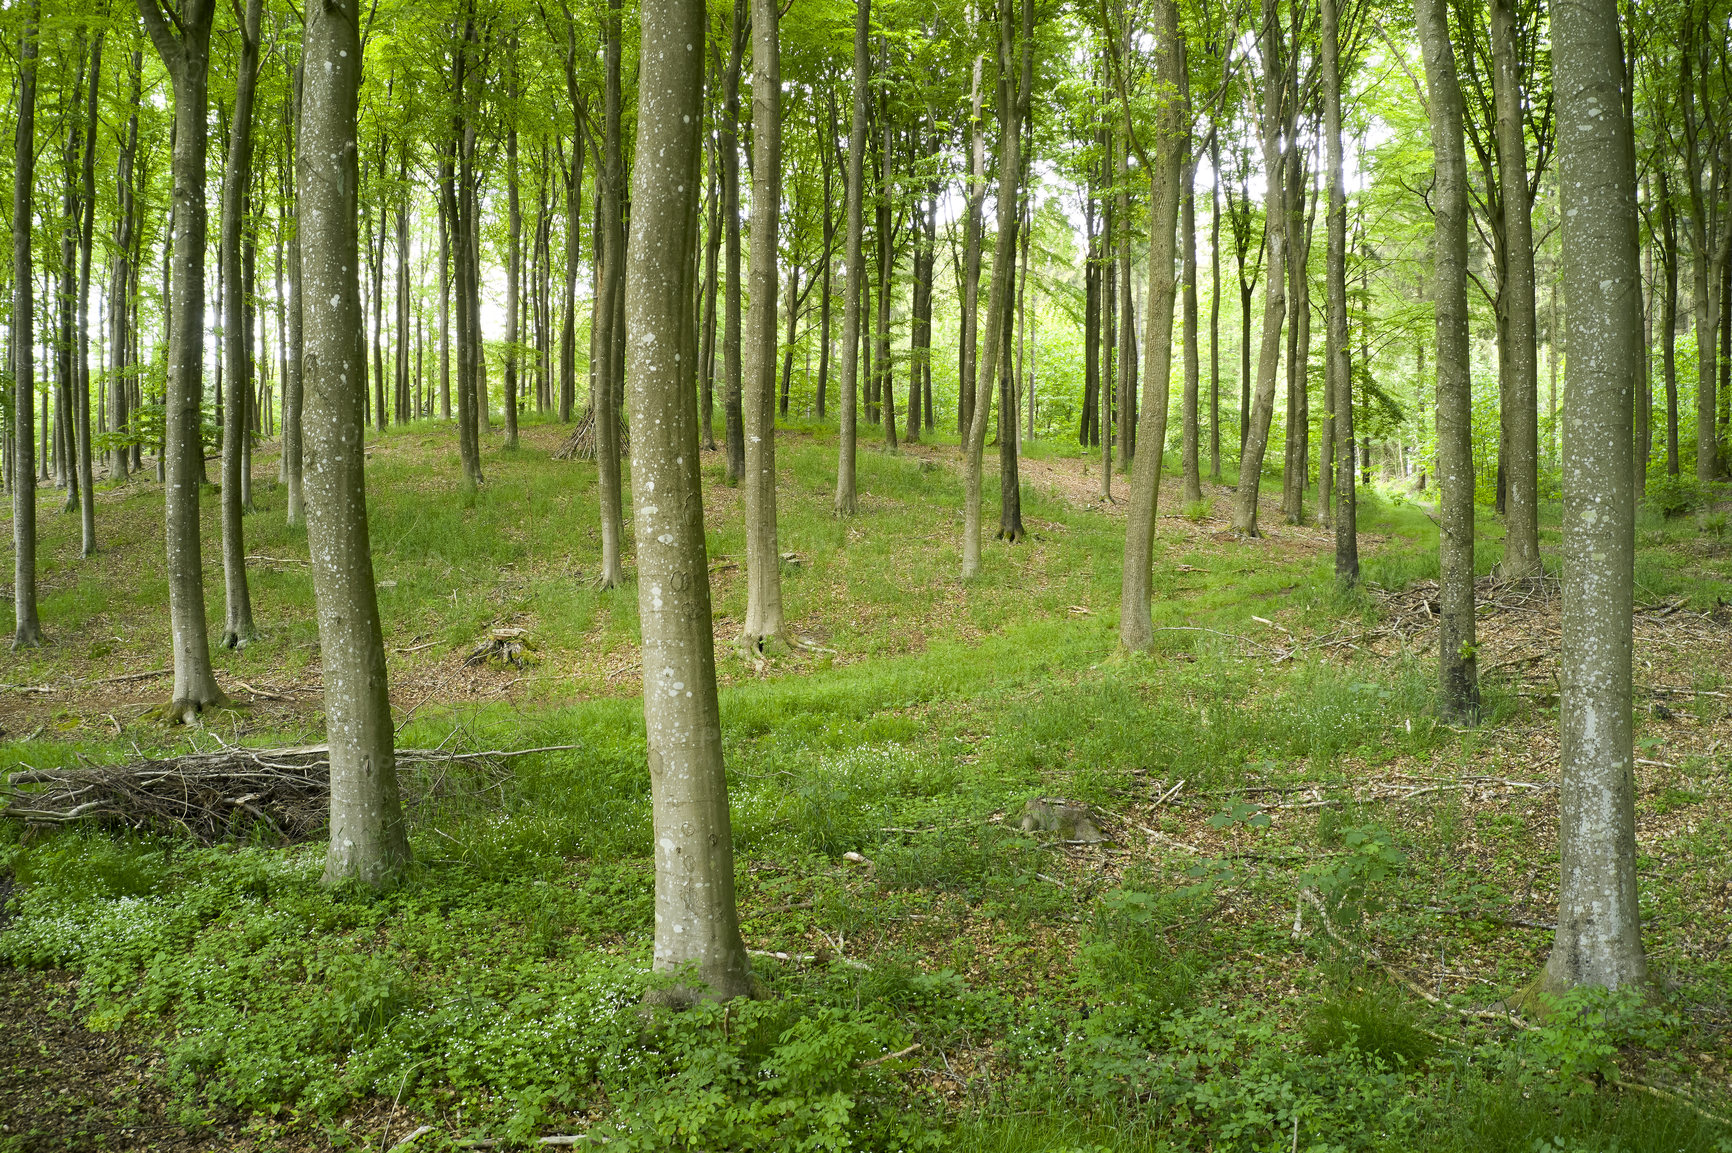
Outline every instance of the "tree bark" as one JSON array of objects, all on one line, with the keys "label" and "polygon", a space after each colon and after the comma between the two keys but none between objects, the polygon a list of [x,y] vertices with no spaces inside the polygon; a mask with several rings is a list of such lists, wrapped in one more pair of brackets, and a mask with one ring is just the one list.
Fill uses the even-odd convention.
[{"label": "tree bark", "polygon": [[[1669,476],[1677,476],[1680,472],[1676,354],[1679,254],[1675,211],[1668,171],[1662,166],[1658,173],[1660,214],[1662,225],[1660,251],[1664,284],[1661,302],[1661,332],[1663,380],[1666,398],[1666,471]],[[1554,350],[1549,357],[1555,362]]]},{"label": "tree bark", "polygon": [[82,165],[78,235],[79,259],[77,279],[76,398],[76,444],[81,520],[81,557],[91,557],[96,551],[94,505],[94,473],[91,434],[91,407],[89,337],[90,270],[94,235],[94,169],[103,41],[103,35],[99,30],[92,42]]},{"label": "tree bark", "polygon": [[[1686,148],[1685,169],[1689,187],[1692,225],[1693,279],[1698,370],[1697,403],[1697,479],[1702,484],[1712,483],[1720,473],[1720,456],[1716,423],[1717,399],[1717,319],[1720,311],[1719,288],[1726,261],[1728,229],[1732,229],[1732,212],[1721,214],[1725,222],[1716,229],[1703,186],[1705,166],[1699,135],[1694,59],[1700,32],[1694,5],[1684,14],[1685,33],[1680,66],[1681,111]],[[1567,320],[1573,332],[1575,327],[1573,315]]]},{"label": "tree bark", "polygon": [[1209,317],[1210,363],[1210,479],[1218,483],[1221,479],[1219,321],[1221,284],[1219,211],[1220,165],[1217,133],[1211,131],[1210,144],[1211,167],[1210,214],[1211,296]]},{"label": "tree bark", "polygon": [[248,191],[252,178],[253,108],[258,75],[262,0],[248,0],[238,28],[240,47],[236,70],[236,89],[222,193],[221,218],[221,274],[225,284],[223,353],[226,361],[227,390],[222,457],[221,517],[225,596],[225,624],[220,643],[224,648],[239,648],[256,639],[245,560],[243,491],[244,447],[250,435],[246,420],[252,377],[245,348],[247,295],[244,283],[241,252]]},{"label": "tree bark", "polygon": [[[505,449],[515,449],[518,445],[517,399],[518,395],[518,346],[521,338],[520,317],[522,267],[522,218],[519,186],[520,182],[517,129],[514,122],[507,130],[506,150],[507,154],[508,248],[507,254],[506,335],[504,374],[505,404]],[[508,99],[514,104],[517,96],[515,73]]]},{"label": "tree bark", "polygon": [[[1285,74],[1282,39],[1276,0],[1262,0],[1262,27],[1259,35],[1264,67],[1262,126],[1265,180],[1265,232],[1268,260],[1255,396],[1245,428],[1232,523],[1234,531],[1252,536],[1260,535],[1257,522],[1261,476],[1272,418],[1286,309],[1287,216],[1283,182],[1287,167],[1282,147]],[[1249,296],[1242,281],[1241,297],[1246,314],[1244,345],[1249,348]]]},{"label": "tree bark", "polygon": [[[131,420],[130,391],[134,377],[130,352],[133,337],[128,324],[131,308],[134,248],[138,241],[138,209],[134,185],[140,108],[142,96],[142,53],[136,49],[130,55],[127,127],[119,142],[115,183],[117,199],[114,232],[114,255],[111,267],[109,302],[110,351],[109,426],[116,434],[126,434]],[[114,480],[126,480],[130,464],[131,446],[118,436],[109,461]]]},{"label": "tree bark", "polygon": [[703,42],[705,14],[700,0],[670,0],[642,8],[640,104],[633,184],[634,212],[660,226],[632,230],[626,279],[628,392],[634,430],[631,442],[648,753],[655,835],[656,893],[654,969],[678,984],[652,992],[652,998],[677,1003],[704,997],[723,999],[752,994],[753,984],[735,910],[733,853],[716,686],[693,378],[696,343],[690,305],[696,236],[702,99],[702,59],[691,47]]},{"label": "tree bark", "polygon": [[856,450],[859,398],[859,348],[861,333],[865,265],[862,248],[864,197],[864,155],[866,150],[870,71],[870,0],[856,0],[852,112],[847,161],[845,248],[846,260],[842,361],[842,386],[835,513],[839,516],[852,516],[856,510]]},{"label": "tree bark", "polygon": [[1184,370],[1182,420],[1181,466],[1184,502],[1191,506],[1201,502],[1199,402],[1200,374],[1196,242],[1195,191],[1196,160],[1194,146],[1188,149],[1181,171],[1180,195],[1181,265],[1183,289],[1182,316]]},{"label": "tree bark", "polygon": [[1440,488],[1440,602],[1439,640],[1440,712],[1453,723],[1476,725],[1479,711],[1476,656],[1474,544],[1474,476],[1471,437],[1471,371],[1466,290],[1468,215],[1467,171],[1463,138],[1463,100],[1449,34],[1446,0],[1417,0],[1416,19],[1426,71],[1436,176],[1432,199],[1435,218],[1434,297],[1436,317],[1437,469]]},{"label": "tree bark", "polygon": [[986,187],[985,133],[983,115],[984,92],[983,83],[984,57],[976,55],[972,68],[970,107],[970,146],[963,261],[963,278],[959,341],[959,397],[958,402],[959,436],[966,437],[971,426],[978,381],[979,323],[979,284],[981,271]]},{"label": "tree bark", "polygon": [[1335,476],[1330,514],[1335,532],[1335,574],[1338,585],[1349,589],[1359,581],[1356,508],[1355,441],[1346,287],[1346,204],[1343,175],[1339,0],[1321,0],[1320,40],[1327,172],[1325,398],[1326,417],[1332,427]]},{"label": "tree bark", "polygon": [[748,0],[735,0],[732,29],[733,44],[723,82],[724,89],[721,133],[725,283],[723,351],[724,371],[723,393],[727,484],[738,485],[746,470],[742,387],[741,250],[739,207],[739,91],[743,56],[749,29]]},{"label": "tree bark", "polygon": [[1563,477],[1564,589],[1560,716],[1560,844],[1562,870],[1557,933],[1539,987],[1554,992],[1580,985],[1641,988],[1647,981],[1637,886],[1631,700],[1631,658],[1635,498],[1631,465],[1633,395],[1646,353],[1639,342],[1641,280],[1636,247],[1637,217],[1634,145],[1620,81],[1625,74],[1615,0],[1586,0],[1553,10],[1554,80],[1557,91],[1563,261],[1568,318]]},{"label": "tree bark", "polygon": [[199,712],[226,699],[215,681],[209,654],[200,545],[199,486],[202,463],[200,408],[202,386],[207,215],[205,206],[209,43],[215,0],[184,0],[175,30],[157,0],[139,0],[140,13],[173,83],[175,112],[172,172],[175,217],[171,330],[166,379],[165,518],[174,678],[173,697],[166,713],[171,722],[191,723]]},{"label": "tree bark", "polygon": [[290,227],[287,253],[288,283],[287,341],[289,354],[284,381],[282,440],[283,471],[286,488],[286,521],[291,527],[304,524],[303,459],[302,424],[304,396],[303,292],[298,180],[298,142],[304,71],[301,61],[296,61],[291,125],[286,133],[290,166],[285,209],[295,221]]},{"label": "tree bark", "polygon": [[775,375],[777,356],[778,241],[781,204],[782,126],[778,0],[751,0],[753,153],[750,252],[751,303],[746,336],[744,424],[747,608],[740,644],[742,651],[759,655],[778,643],[783,630],[777,523],[775,424]]},{"label": "tree bark", "polygon": [[305,439],[308,536],[317,613],[330,761],[330,838],[323,878],[326,885],[349,881],[376,888],[394,883],[409,864],[410,851],[399,800],[385,656],[369,540],[364,465],[366,362],[356,254],[357,240],[357,114],[362,62],[357,0],[330,0],[307,8],[305,98],[299,135],[305,302]]},{"label": "tree bark", "polygon": [[604,590],[624,584],[622,561],[623,531],[619,411],[615,405],[614,381],[624,367],[617,362],[624,344],[624,333],[618,329],[618,306],[624,295],[626,229],[623,219],[625,182],[621,145],[621,64],[623,35],[620,0],[610,0],[606,17],[603,167],[601,197],[603,246],[601,298],[609,321],[597,343],[602,358],[592,389],[602,540],[601,568],[595,583]]},{"label": "tree bark", "polygon": [[720,178],[718,150],[714,134],[706,133],[710,163],[710,174],[705,208],[704,275],[700,292],[701,297],[699,378],[700,382],[699,408],[702,446],[708,452],[716,447],[713,431],[716,334],[717,273],[721,243],[719,186]]},{"label": "tree bark", "polygon": [[[1120,613],[1120,642],[1129,651],[1146,651],[1155,637],[1149,604],[1152,596],[1152,555],[1169,406],[1173,315],[1176,291],[1174,272],[1176,237],[1182,199],[1189,112],[1184,83],[1185,47],[1177,0],[1156,0],[1152,13],[1155,38],[1155,82],[1165,95],[1156,116],[1152,160],[1138,152],[1150,181],[1149,281],[1147,291],[1144,388],[1138,437],[1141,449],[1134,458],[1127,516]],[[1129,99],[1121,73],[1119,80],[1128,143],[1134,140]],[[1194,382],[1187,390],[1194,400]]]},{"label": "tree bark", "polygon": [[14,597],[15,627],[12,650],[39,646],[42,640],[36,594],[36,482],[34,429],[35,405],[34,266],[32,244],[33,215],[31,198],[36,156],[34,142],[40,9],[38,0],[27,0],[20,37],[15,138],[12,230],[13,256],[12,310],[10,336],[13,377],[13,457],[12,484],[15,561]]},{"label": "tree bark", "polygon": [[[981,384],[996,381],[1005,337],[1001,321],[1010,303],[1019,215],[1018,206],[1019,179],[1022,171],[1020,119],[1030,97],[1026,80],[1031,73],[1031,50],[1032,0],[1022,0],[1024,36],[1022,42],[1024,87],[1019,93],[1013,77],[1014,0],[1000,0],[998,110],[1000,126],[997,224],[989,302],[978,379]],[[965,447],[965,495],[961,566],[961,577],[966,581],[980,574],[981,496],[985,435],[992,407],[991,390],[981,386],[977,391]],[[1014,411],[1000,417],[1005,424],[1000,436],[1013,435]]]},{"label": "tree bark", "polygon": [[1500,296],[1504,311],[1508,384],[1500,406],[1505,482],[1506,525],[1501,574],[1515,579],[1542,574],[1538,537],[1537,330],[1532,230],[1522,92],[1518,61],[1515,0],[1490,0],[1490,37],[1492,53],[1498,175],[1505,244],[1505,261]]}]

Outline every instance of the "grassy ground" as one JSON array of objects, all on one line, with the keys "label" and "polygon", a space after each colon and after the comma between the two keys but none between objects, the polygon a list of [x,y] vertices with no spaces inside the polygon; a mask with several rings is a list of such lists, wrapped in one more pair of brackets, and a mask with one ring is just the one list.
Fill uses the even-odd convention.
[{"label": "grassy ground", "polygon": [[[0,832],[0,876],[11,874],[0,973],[0,1150],[387,1148],[425,1124],[412,1149],[579,1133],[632,1149],[1283,1150],[1725,1150],[1732,1055],[1732,888],[1725,671],[1732,663],[1724,519],[1644,521],[1639,568],[1639,839],[1652,999],[1586,999],[1525,1030],[1498,1009],[1544,962],[1556,897],[1555,587],[1484,586],[1481,628],[1488,724],[1460,732],[1434,719],[1426,581],[1435,579],[1435,531],[1423,505],[1386,493],[1361,506],[1369,591],[1334,593],[1325,531],[1281,526],[1271,505],[1264,540],[1234,541],[1220,518],[1164,500],[1157,547],[1156,653],[1128,659],[1114,644],[1123,511],[1091,500],[1098,465],[1058,445],[1029,446],[1024,544],[989,546],[984,579],[956,581],[961,494],[953,446],[862,452],[860,516],[832,518],[833,436],[799,427],[782,438],[784,595],[796,648],[766,662],[732,653],[744,606],[740,497],[706,453],[711,562],[743,929],[768,996],[760,1002],[646,1017],[652,888],[633,588],[598,594],[593,467],[549,459],[562,429],[532,424],[519,451],[486,450],[487,486],[465,503],[449,431],[428,425],[384,434],[372,446],[369,502],[402,743],[579,747],[517,760],[511,777],[450,783],[414,807],[415,876],[383,898],[318,887],[322,845],[203,848],[151,834]],[[283,527],[281,492],[262,483],[248,529],[261,642],[216,660],[235,702],[199,733],[167,732],[144,717],[169,691],[159,490],[141,483],[99,494],[100,556],[78,561],[75,518],[42,514],[44,650],[4,657],[0,762],[54,765],[233,740],[287,744],[319,733],[318,661],[303,537]],[[1110,840],[1074,845],[1019,829],[1026,803],[1042,796],[1090,804]],[[526,669],[464,662],[497,625],[527,628],[538,660]],[[1485,517],[1481,569],[1496,561],[1498,525]],[[212,568],[210,612],[220,622],[221,571]]]}]

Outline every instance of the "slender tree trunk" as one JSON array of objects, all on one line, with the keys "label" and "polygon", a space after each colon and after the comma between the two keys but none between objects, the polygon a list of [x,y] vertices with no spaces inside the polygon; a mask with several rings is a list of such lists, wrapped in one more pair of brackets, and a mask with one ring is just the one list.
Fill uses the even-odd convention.
[{"label": "slender tree trunk", "polygon": [[1335,534],[1335,576],[1339,585],[1348,589],[1359,581],[1357,537],[1354,423],[1346,287],[1347,220],[1343,168],[1340,56],[1339,0],[1321,0],[1320,42],[1325,125],[1324,133],[1327,156],[1325,409],[1333,437],[1334,483],[1332,518]]},{"label": "slender tree trunk", "polygon": [[1565,579],[1561,660],[1559,837],[1562,871],[1556,939],[1538,986],[1554,992],[1580,985],[1641,988],[1647,981],[1637,884],[1632,735],[1631,662],[1635,498],[1631,465],[1632,397],[1646,352],[1638,344],[1641,283],[1637,252],[1637,197],[1632,129],[1619,83],[1625,72],[1615,0],[1588,0],[1553,11],[1553,32],[1569,358],[1566,382],[1564,489]]},{"label": "slender tree trunk", "polygon": [[777,524],[775,425],[775,377],[777,345],[778,245],[781,202],[782,128],[778,0],[751,0],[752,57],[753,179],[750,242],[751,303],[746,336],[744,425],[747,609],[739,647],[749,653],[761,653],[778,643],[783,627]]},{"label": "slender tree trunk", "polygon": [[203,370],[206,213],[205,205],[209,42],[214,0],[192,0],[181,5],[177,27],[172,29],[157,0],[139,0],[140,12],[173,83],[175,116],[172,174],[175,217],[171,333],[166,376],[165,513],[170,612],[174,657],[174,689],[167,713],[170,720],[190,723],[199,712],[226,699],[214,679],[209,653],[200,545],[199,476],[202,471],[200,412]]},{"label": "slender tree trunk", "polygon": [[[1022,0],[1024,88],[1019,93],[1012,77],[1014,39],[1014,0],[1000,0],[998,110],[1000,129],[997,199],[997,228],[987,314],[989,319],[981,349],[978,380],[982,385],[997,380],[1005,335],[1001,321],[1011,300],[1018,222],[1018,186],[1022,169],[1020,119],[1029,98],[1032,0]],[[981,571],[980,537],[983,454],[987,425],[992,409],[991,390],[978,387],[965,447],[965,495],[963,537],[961,551],[961,575],[964,580],[975,578]],[[1006,422],[1000,436],[1013,435],[1014,411],[1000,418]]]},{"label": "slender tree trunk", "polygon": [[1199,404],[1200,364],[1196,248],[1195,185],[1196,165],[1194,149],[1188,149],[1181,171],[1180,196],[1181,259],[1183,288],[1182,319],[1184,367],[1181,460],[1183,491],[1182,498],[1186,504],[1198,504],[1202,498],[1199,453]]},{"label": "slender tree trunk", "polygon": [[603,248],[601,297],[610,320],[597,344],[602,356],[600,370],[595,373],[592,397],[598,470],[602,545],[601,568],[596,581],[598,588],[616,588],[624,583],[622,559],[623,531],[621,476],[620,415],[615,403],[614,381],[624,367],[618,361],[625,344],[617,310],[624,293],[626,231],[624,217],[625,174],[621,148],[621,68],[622,46],[621,0],[609,0],[605,36],[604,147],[601,195]]},{"label": "slender tree trunk", "polygon": [[[881,401],[883,425],[887,447],[893,450],[897,447],[889,324],[895,256],[893,245],[890,197],[892,193],[893,126],[886,97],[880,97],[878,120],[882,133],[879,155],[878,191],[875,197],[875,238],[877,253],[876,321],[874,343],[873,408]],[[887,51],[881,38],[880,45],[881,64],[887,58]]]},{"label": "slender tree trunk", "polygon": [[1515,0],[1490,0],[1490,22],[1499,186],[1505,239],[1504,283],[1500,286],[1506,322],[1508,385],[1500,410],[1506,489],[1506,527],[1501,572],[1505,577],[1523,578],[1542,574],[1538,530],[1537,331],[1531,213],[1521,84],[1518,63],[1518,33]]},{"label": "slender tree trunk", "polygon": [[410,851],[399,801],[385,654],[371,557],[365,495],[365,357],[356,252],[357,164],[355,147],[361,58],[357,0],[336,0],[308,8],[304,53],[309,62],[300,134],[306,310],[305,428],[307,522],[320,645],[330,763],[330,838],[324,873],[325,884],[352,881],[375,888],[394,883],[409,863]]},{"label": "slender tree trunk", "polygon": [[[138,241],[138,213],[134,186],[140,103],[142,96],[142,53],[135,49],[130,55],[127,127],[119,145],[116,169],[116,204],[114,246],[109,298],[110,351],[109,426],[116,434],[127,434],[132,412],[129,403],[134,361],[129,355],[133,335],[129,326],[134,248]],[[125,480],[129,471],[131,447],[121,439],[110,454],[110,468],[115,480]]]},{"label": "slender tree trunk", "polygon": [[[452,222],[447,214],[445,196],[440,197],[439,220],[439,281],[440,293],[438,314],[439,366],[439,392],[440,418],[447,421],[451,419],[450,371],[451,367],[451,308],[452,286],[451,241]],[[449,161],[442,157],[440,163],[440,181],[442,189],[452,179]]]},{"label": "slender tree trunk", "polygon": [[702,291],[702,313],[700,325],[700,395],[699,406],[702,446],[708,452],[717,448],[713,433],[718,259],[721,245],[719,181],[719,154],[714,134],[706,133],[710,162],[710,175],[705,212],[706,225],[704,251],[705,270]]},{"label": "slender tree trunk", "polygon": [[1211,173],[1210,202],[1211,297],[1209,318],[1210,366],[1210,479],[1218,483],[1221,479],[1219,320],[1221,284],[1219,212],[1220,164],[1217,134],[1212,131],[1210,139]]},{"label": "slender tree trunk", "polygon": [[[1232,526],[1235,531],[1252,536],[1259,535],[1257,520],[1261,476],[1275,399],[1275,387],[1281,349],[1282,327],[1285,319],[1288,245],[1286,202],[1281,177],[1266,179],[1265,230],[1268,260],[1255,398],[1244,434]],[[1262,0],[1262,26],[1260,40],[1265,73],[1262,118],[1264,173],[1286,175],[1287,166],[1282,150],[1284,71],[1282,60],[1283,46],[1276,0]],[[1250,298],[1242,283],[1241,293],[1244,312],[1244,344],[1248,361]]]},{"label": "slender tree trunk", "polygon": [[[1669,476],[1679,476],[1678,414],[1676,358],[1676,342],[1678,287],[1678,246],[1676,220],[1668,172],[1663,166],[1658,171],[1659,191],[1659,207],[1662,225],[1661,240],[1661,258],[1664,282],[1661,304],[1662,371],[1666,398],[1666,471]],[[1555,363],[1555,349],[1548,358]]]},{"label": "slender tree trunk", "polygon": [[[1706,168],[1699,139],[1694,68],[1699,33],[1696,11],[1693,5],[1684,15],[1685,35],[1680,60],[1681,111],[1686,147],[1685,170],[1689,185],[1692,225],[1693,277],[1698,373],[1697,400],[1697,479],[1702,484],[1712,483],[1720,473],[1720,455],[1716,422],[1717,400],[1717,342],[1719,303],[1717,296],[1726,253],[1723,229],[1714,227],[1703,185]],[[1732,226],[1732,213],[1722,213],[1728,226]],[[1568,319],[1572,329],[1576,328],[1574,316]]]},{"label": "slender tree trunk", "polygon": [[743,477],[746,470],[742,387],[741,250],[739,207],[739,87],[749,19],[748,0],[735,0],[732,28],[733,44],[723,82],[724,89],[721,138],[723,186],[723,217],[725,256],[724,348],[724,423],[728,485],[737,485]]},{"label": "slender tree trunk", "polygon": [[99,30],[92,43],[82,166],[80,202],[76,353],[77,463],[80,498],[81,528],[81,556],[88,557],[96,552],[93,454],[91,436],[91,415],[89,333],[90,270],[94,235],[94,165],[97,142],[98,114],[103,36]]},{"label": "slender tree trunk", "polygon": [[972,66],[969,169],[964,242],[962,300],[959,341],[959,436],[966,437],[971,424],[978,382],[979,326],[979,285],[981,272],[986,186],[986,161],[983,107],[985,96],[983,82],[984,57],[976,55]]},{"label": "slender tree trunk", "polygon": [[865,264],[862,249],[864,198],[864,155],[866,150],[870,71],[870,0],[856,0],[852,113],[847,160],[847,216],[845,238],[846,261],[842,366],[842,387],[835,513],[839,516],[852,516],[856,510],[856,445],[859,401],[859,347],[861,336]]},{"label": "slender tree trunk", "polygon": [[1091,173],[1084,198],[1085,228],[1087,247],[1084,269],[1085,298],[1084,309],[1084,394],[1078,429],[1078,442],[1081,447],[1090,447],[1098,444],[1098,426],[1097,409],[1100,384],[1100,337],[1101,301],[1100,252],[1096,218],[1096,201],[1094,183]]},{"label": "slender tree trunk", "polygon": [[225,287],[223,354],[226,362],[227,389],[222,460],[221,518],[225,597],[225,626],[220,642],[224,648],[240,648],[258,637],[252,614],[245,556],[243,487],[244,447],[250,436],[246,421],[252,378],[245,347],[247,296],[242,266],[242,249],[248,191],[252,178],[253,107],[258,74],[262,0],[246,0],[246,8],[238,29],[240,43],[234,104],[222,194],[221,217],[221,274]]},{"label": "slender tree trunk", "polygon": [[[563,288],[559,416],[562,423],[571,422],[576,394],[576,311],[575,298],[579,264],[582,215],[581,202],[584,162],[584,142],[581,126],[572,141],[573,155],[570,176],[567,183],[567,256]],[[593,243],[599,247],[599,237]]]},{"label": "slender tree trunk", "polygon": [[834,266],[835,213],[833,209],[834,161],[833,143],[837,134],[837,112],[833,84],[825,84],[828,113],[828,131],[818,148],[823,185],[823,252],[820,291],[820,321],[819,362],[815,401],[815,415],[821,422],[827,415],[828,390],[832,337],[832,285]]},{"label": "slender tree trunk", "polygon": [[294,220],[289,239],[288,262],[289,296],[287,322],[288,363],[284,383],[282,450],[286,490],[286,522],[293,527],[304,524],[303,445],[302,438],[304,359],[302,253],[298,185],[299,160],[298,155],[299,125],[304,75],[304,66],[298,60],[294,79],[292,123],[287,133],[290,193],[283,208]]},{"label": "slender tree trunk", "polygon": [[[1138,452],[1134,461],[1127,518],[1120,610],[1120,642],[1129,651],[1144,651],[1152,644],[1154,635],[1150,609],[1152,593],[1152,556],[1169,407],[1173,312],[1176,292],[1174,273],[1176,237],[1186,170],[1188,100],[1180,94],[1166,101],[1156,119],[1152,165],[1144,158],[1150,182],[1150,236],[1145,348],[1147,359]],[[1185,47],[1177,0],[1156,0],[1152,13],[1155,35],[1155,80],[1163,91],[1184,93]],[[1187,368],[1188,394],[1194,401],[1194,307],[1187,307],[1187,326],[1193,329]],[[1128,94],[1120,80],[1127,136],[1133,131]],[[1194,280],[1194,259],[1187,261]]]},{"label": "slender tree trunk", "polygon": [[[508,231],[506,320],[507,326],[504,371],[505,406],[505,448],[514,449],[518,446],[517,398],[518,394],[518,346],[521,338],[520,319],[522,264],[522,222],[517,130],[514,124],[507,131],[507,175]],[[515,77],[510,98],[516,100]]]},{"label": "slender tree trunk", "polygon": [[687,47],[703,41],[705,13],[699,0],[671,0],[642,8],[640,103],[632,200],[639,219],[660,222],[660,229],[632,230],[626,290],[630,347],[627,370],[633,432],[631,442],[648,753],[656,847],[656,920],[654,968],[682,982],[652,996],[677,1003],[703,997],[722,999],[751,994],[753,985],[735,911],[733,854],[716,687],[692,366],[696,345],[690,305],[696,236],[702,99],[702,59]]},{"label": "slender tree trunk", "polygon": [[1453,49],[1449,40],[1446,0],[1416,0],[1416,19],[1427,75],[1436,178],[1432,200],[1435,219],[1434,293],[1437,340],[1437,469],[1440,486],[1440,622],[1439,626],[1440,710],[1451,722],[1472,725],[1478,720],[1474,570],[1474,478],[1471,435],[1471,371],[1466,290],[1468,216],[1466,159],[1463,141],[1463,102]]},{"label": "slender tree trunk", "polygon": [[394,415],[397,425],[406,424],[415,414],[415,404],[411,392],[410,274],[411,258],[409,218],[411,207],[407,150],[399,153],[399,185],[401,189],[394,207],[396,228],[395,309],[396,344],[394,366]]},{"label": "slender tree trunk", "polygon": [[34,268],[32,244],[33,218],[31,196],[35,167],[35,118],[39,20],[39,0],[26,0],[19,46],[15,138],[12,232],[13,258],[12,309],[10,335],[13,382],[12,491],[15,558],[14,583],[15,631],[11,646],[14,650],[38,646],[42,640],[36,595],[36,482],[34,430],[35,404]]}]

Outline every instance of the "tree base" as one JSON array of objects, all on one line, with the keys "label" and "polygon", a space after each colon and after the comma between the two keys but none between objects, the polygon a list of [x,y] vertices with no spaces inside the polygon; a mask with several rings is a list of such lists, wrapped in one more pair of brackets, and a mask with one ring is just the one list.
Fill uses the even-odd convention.
[{"label": "tree base", "polygon": [[190,727],[198,724],[199,717],[204,713],[231,704],[229,698],[218,690],[214,699],[204,701],[189,698],[173,700],[156,711],[155,715],[158,720],[171,727],[181,725]]}]

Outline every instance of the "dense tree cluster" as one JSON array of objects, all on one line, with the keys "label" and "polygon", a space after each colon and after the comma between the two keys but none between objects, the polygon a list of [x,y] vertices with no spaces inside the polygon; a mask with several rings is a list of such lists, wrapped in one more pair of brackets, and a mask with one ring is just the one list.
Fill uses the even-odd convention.
[{"label": "dense tree cluster", "polygon": [[34,589],[37,492],[59,492],[80,513],[86,555],[102,544],[93,486],[153,476],[164,486],[176,723],[220,702],[206,629],[198,510],[207,479],[220,479],[226,646],[254,637],[244,540],[255,439],[280,436],[288,519],[307,524],[315,576],[333,772],[330,878],[386,882],[405,860],[364,496],[366,431],[422,419],[456,424],[459,490],[485,484],[480,446],[532,414],[573,424],[570,451],[597,461],[603,587],[621,585],[635,543],[657,828],[658,900],[658,965],[688,965],[725,994],[750,988],[732,900],[697,453],[719,442],[746,503],[749,599],[741,646],[761,653],[783,642],[776,499],[777,422],[837,422],[836,514],[856,511],[860,445],[955,437],[966,482],[959,575],[981,573],[986,446],[997,440],[1000,540],[1023,538],[1017,465],[1024,438],[1070,436],[1098,449],[1101,498],[1129,490],[1119,634],[1127,650],[1148,649],[1160,473],[1175,453],[1186,503],[1234,473],[1233,527],[1254,539],[1266,469],[1286,521],[1333,524],[1339,580],[1358,580],[1354,490],[1377,470],[1436,499],[1441,536],[1440,710],[1456,723],[1477,722],[1473,522],[1482,495],[1505,516],[1504,576],[1540,573],[1538,504],[1562,491],[1569,604],[1563,709],[1566,889],[1551,980],[1619,985],[1642,980],[1632,852],[1629,634],[1633,509],[1652,472],[1718,480],[1732,387],[1732,232],[1724,6],[1590,3],[1547,9],[1528,0],[1154,0],[831,3],[534,0],[334,1],[90,0],[46,10],[32,0],[4,11],[14,148],[5,452],[16,548],[16,645],[43,642]]}]

